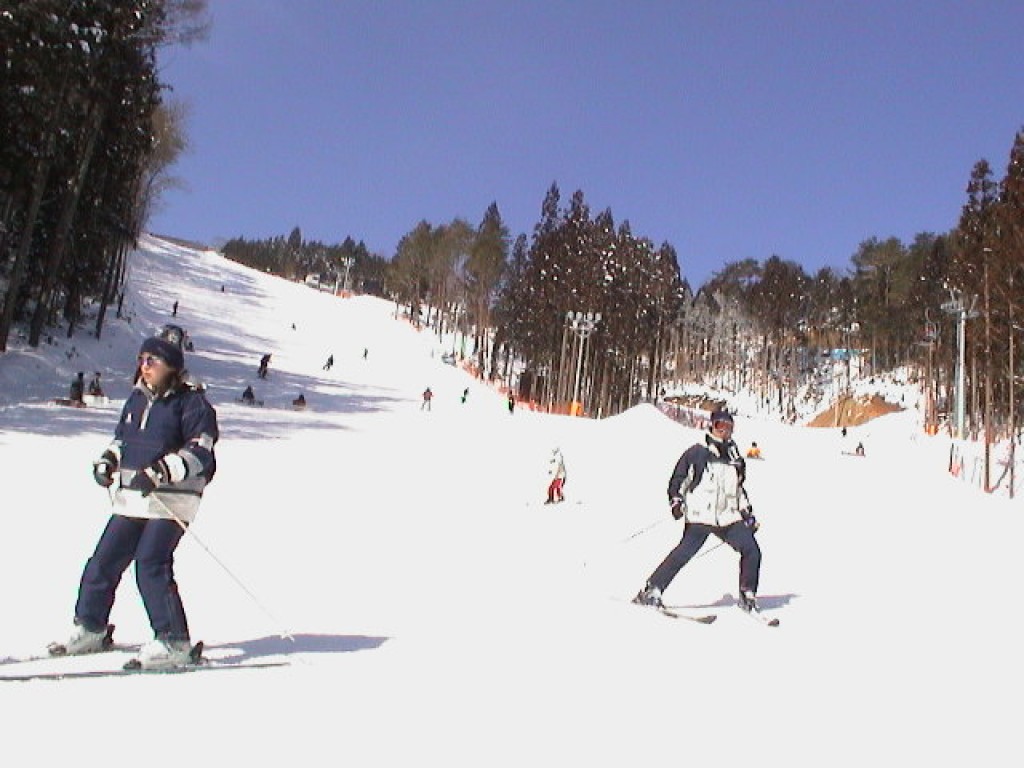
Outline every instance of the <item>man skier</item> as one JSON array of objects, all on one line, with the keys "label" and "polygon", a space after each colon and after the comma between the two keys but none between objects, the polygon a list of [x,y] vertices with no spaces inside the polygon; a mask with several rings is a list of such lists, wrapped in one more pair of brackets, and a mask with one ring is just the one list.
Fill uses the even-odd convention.
[{"label": "man skier", "polygon": [[748,612],[757,612],[756,595],[762,554],[754,535],[758,527],[743,485],[745,478],[745,463],[732,437],[734,418],[729,412],[720,409],[712,412],[710,427],[703,442],[696,443],[684,452],[677,462],[668,485],[672,517],[686,521],[682,539],[650,576],[644,587],[634,598],[633,603],[663,608],[662,595],[677,574],[698,552],[710,534],[714,534],[740,554],[739,575],[739,607]]}]

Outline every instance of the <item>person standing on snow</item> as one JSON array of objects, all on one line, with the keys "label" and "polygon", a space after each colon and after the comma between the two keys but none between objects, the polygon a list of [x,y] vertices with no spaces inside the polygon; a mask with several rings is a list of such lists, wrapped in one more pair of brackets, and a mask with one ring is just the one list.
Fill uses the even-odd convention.
[{"label": "person standing on snow", "polygon": [[175,668],[189,663],[191,646],[189,628],[173,571],[175,548],[197,513],[203,491],[216,472],[214,446],[219,436],[216,412],[203,394],[188,384],[181,347],[162,337],[147,338],[140,348],[134,388],[125,403],[111,444],[93,464],[93,479],[105,489],[118,484],[112,495],[112,514],[82,574],[74,615],[74,629],[66,642],[50,644],[51,655],[81,654],[101,651],[112,643],[108,623],[118,585],[126,568],[134,560],[137,583],[155,638],[140,649],[137,661],[145,669]]},{"label": "person standing on snow", "polygon": [[644,587],[633,599],[634,603],[662,608],[662,595],[680,570],[697,554],[709,535],[713,533],[740,554],[739,577],[739,606],[747,612],[758,612],[756,598],[761,560],[761,551],[754,535],[758,527],[743,485],[745,478],[745,463],[732,437],[734,418],[728,411],[717,410],[711,414],[711,424],[703,442],[694,444],[679,458],[669,481],[668,492],[673,518],[686,520],[681,540],[649,577]]},{"label": "person standing on snow", "polygon": [[559,448],[555,447],[552,452],[551,458],[549,462],[548,475],[551,478],[547,490],[547,498],[544,504],[550,504],[564,501],[564,495],[562,490],[567,476],[564,458]]},{"label": "person standing on snow", "polygon": [[69,399],[72,404],[83,404],[85,387],[84,382],[84,372],[78,372],[70,384]]},{"label": "person standing on snow", "polygon": [[103,397],[104,395],[101,382],[101,371],[95,371],[92,379],[90,382],[88,389],[88,394],[95,397]]}]

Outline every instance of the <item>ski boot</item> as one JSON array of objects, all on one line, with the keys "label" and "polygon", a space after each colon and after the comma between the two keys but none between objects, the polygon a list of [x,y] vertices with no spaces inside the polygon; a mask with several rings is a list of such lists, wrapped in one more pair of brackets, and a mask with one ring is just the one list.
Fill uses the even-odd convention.
[{"label": "ski boot", "polygon": [[755,614],[759,614],[760,610],[757,604],[755,592],[748,590],[742,590],[740,594],[738,602],[740,609],[748,613]]},{"label": "ski boot", "polygon": [[166,638],[158,637],[142,646],[137,657],[131,660],[125,665],[126,669],[164,670],[179,669],[196,663],[196,659],[193,653],[193,648],[189,640],[171,640]]},{"label": "ski boot", "polygon": [[53,642],[48,645],[47,650],[51,656],[81,655],[101,652],[109,649],[113,646],[112,634],[114,629],[114,625],[108,625],[102,630],[94,631],[76,622],[73,630],[68,640],[62,643],[58,642]]},{"label": "ski boot", "polygon": [[658,587],[652,585],[648,582],[644,587],[631,601],[635,604],[653,607],[660,610],[664,609],[664,605],[662,601],[662,590]]}]

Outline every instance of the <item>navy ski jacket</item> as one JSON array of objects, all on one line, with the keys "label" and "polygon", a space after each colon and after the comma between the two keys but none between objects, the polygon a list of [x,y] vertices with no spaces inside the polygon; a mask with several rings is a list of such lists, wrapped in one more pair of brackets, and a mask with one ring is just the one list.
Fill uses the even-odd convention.
[{"label": "navy ski jacket", "polygon": [[[216,413],[202,392],[185,386],[156,395],[139,382],[126,401],[109,450],[117,457],[121,476],[121,486],[115,495],[115,511],[131,516],[154,517],[168,517],[167,508],[182,520],[190,521],[194,518],[203,489],[212,479],[216,471],[215,444],[219,437]],[[143,470],[171,454],[175,454],[179,461],[174,462],[183,475],[161,485],[141,503],[135,498],[139,494],[126,488],[135,472]],[[116,509],[119,502],[124,509]]]}]

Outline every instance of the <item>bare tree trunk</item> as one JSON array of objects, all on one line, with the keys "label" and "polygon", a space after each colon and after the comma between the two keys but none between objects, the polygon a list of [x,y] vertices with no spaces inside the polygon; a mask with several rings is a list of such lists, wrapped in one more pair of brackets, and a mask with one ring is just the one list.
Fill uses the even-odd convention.
[{"label": "bare tree trunk", "polygon": [[118,276],[121,272],[120,265],[127,245],[121,241],[116,247],[113,254],[109,257],[95,330],[95,338],[100,339],[107,308],[113,300],[117,293],[118,281]]},{"label": "bare tree trunk", "polygon": [[24,228],[19,242],[9,280],[2,316],[0,316],[0,352],[5,351],[19,296],[24,281],[35,228],[52,163],[67,88],[68,74],[66,71],[48,124],[50,130],[46,138],[40,159],[37,164],[27,211],[24,220]]},{"label": "bare tree trunk", "polygon": [[[26,275],[30,251],[36,224],[51,164],[51,152],[47,151],[37,165],[29,204],[9,280],[2,316],[0,320],[0,352],[5,351],[19,296]],[[51,139],[50,144],[51,151],[53,143]]]},{"label": "bare tree trunk", "polygon": [[42,284],[34,314],[30,325],[29,344],[34,347],[38,346],[44,325],[51,308],[54,292],[67,248],[67,244],[82,188],[89,168],[97,139],[100,133],[104,111],[100,106],[94,105],[87,120],[84,145],[79,160],[77,171],[67,191],[50,246],[42,277]]}]

